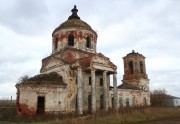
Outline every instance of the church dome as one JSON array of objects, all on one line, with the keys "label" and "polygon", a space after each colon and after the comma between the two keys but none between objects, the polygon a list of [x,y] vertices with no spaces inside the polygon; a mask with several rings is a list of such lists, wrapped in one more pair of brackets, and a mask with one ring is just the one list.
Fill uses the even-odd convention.
[{"label": "church dome", "polygon": [[71,28],[71,27],[80,28],[92,31],[94,33],[97,35],[95,31],[92,29],[90,25],[80,19],[81,18],[77,15],[78,9],[77,11],[76,6],[73,6],[75,7],[71,10],[72,14],[73,15],[69,16],[68,20],[59,25],[53,32],[52,35],[53,35],[58,31],[62,29]]},{"label": "church dome", "polygon": [[77,15],[78,9],[77,11],[76,6],[73,6],[75,7],[71,10],[72,14],[68,17],[68,20],[67,20],[61,24],[53,31],[52,36],[52,51],[53,53],[68,48],[78,49],[84,51],[92,53],[96,53],[96,49],[97,33],[92,29],[90,25],[80,19],[81,18]]}]

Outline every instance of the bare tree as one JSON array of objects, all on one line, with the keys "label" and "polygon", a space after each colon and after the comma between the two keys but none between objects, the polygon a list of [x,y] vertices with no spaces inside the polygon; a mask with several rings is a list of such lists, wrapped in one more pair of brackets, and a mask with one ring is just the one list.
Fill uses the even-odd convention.
[{"label": "bare tree", "polygon": [[18,83],[22,83],[26,82],[29,78],[28,75],[23,75],[25,76],[20,77]]},{"label": "bare tree", "polygon": [[166,106],[165,98],[167,94],[167,91],[164,89],[157,89],[153,91],[152,91],[150,95],[151,103],[152,106],[160,106],[158,107],[162,106]]}]

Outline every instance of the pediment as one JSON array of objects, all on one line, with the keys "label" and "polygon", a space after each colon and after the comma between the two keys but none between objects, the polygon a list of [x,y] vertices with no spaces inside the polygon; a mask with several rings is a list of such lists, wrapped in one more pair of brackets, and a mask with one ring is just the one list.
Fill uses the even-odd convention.
[{"label": "pediment", "polygon": [[98,53],[97,55],[93,57],[93,67],[95,68],[109,70],[116,70],[117,66],[112,63],[109,58],[105,56],[101,53]]},{"label": "pediment", "polygon": [[99,54],[93,57],[93,62],[101,64],[106,64],[110,62],[109,58],[105,57],[102,53],[97,53]]},{"label": "pediment", "polygon": [[44,67],[41,68],[44,70],[51,68],[54,68],[59,66],[64,65],[64,62],[61,60],[55,57],[50,57],[48,61],[45,63]]}]

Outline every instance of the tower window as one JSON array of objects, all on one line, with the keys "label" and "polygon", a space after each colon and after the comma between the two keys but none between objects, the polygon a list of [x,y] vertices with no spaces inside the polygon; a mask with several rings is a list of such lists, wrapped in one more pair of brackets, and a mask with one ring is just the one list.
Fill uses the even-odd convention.
[{"label": "tower window", "polygon": [[131,62],[133,61],[129,62],[129,68],[130,74],[133,74],[133,62]]},{"label": "tower window", "polygon": [[86,46],[87,48],[91,48],[91,40],[89,36],[87,37],[86,38]]},{"label": "tower window", "polygon": [[74,35],[72,34],[71,33],[68,37],[68,45],[70,46],[74,46]]},{"label": "tower window", "polygon": [[143,73],[144,73],[143,68],[143,62],[140,62],[140,72]]},{"label": "tower window", "polygon": [[55,41],[54,45],[54,49],[55,51],[58,47],[58,38],[56,38]]}]

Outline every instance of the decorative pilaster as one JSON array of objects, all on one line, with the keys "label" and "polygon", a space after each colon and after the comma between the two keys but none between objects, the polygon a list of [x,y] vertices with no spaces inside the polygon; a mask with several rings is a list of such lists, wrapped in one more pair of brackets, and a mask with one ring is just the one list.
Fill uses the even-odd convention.
[{"label": "decorative pilaster", "polygon": [[118,109],[119,105],[118,102],[119,104],[118,100],[118,96],[117,87],[117,79],[116,74],[113,74],[113,88],[114,94],[113,92],[114,96],[114,100],[113,103],[114,105],[114,109]]},{"label": "decorative pilaster", "polygon": [[104,106],[103,106],[106,111],[108,110],[108,104],[107,93],[108,95],[107,90],[107,71],[104,71],[103,74],[103,96]]},{"label": "decorative pilaster", "polygon": [[82,89],[82,70],[79,66],[78,68],[78,72],[77,83],[77,106],[78,114],[83,114],[83,97],[82,94],[83,96]]},{"label": "decorative pilaster", "polygon": [[92,107],[90,108],[92,108],[91,112],[94,113],[96,112],[96,92],[95,79],[95,70],[91,70],[91,95],[92,101],[91,99],[92,104],[91,102]]}]

